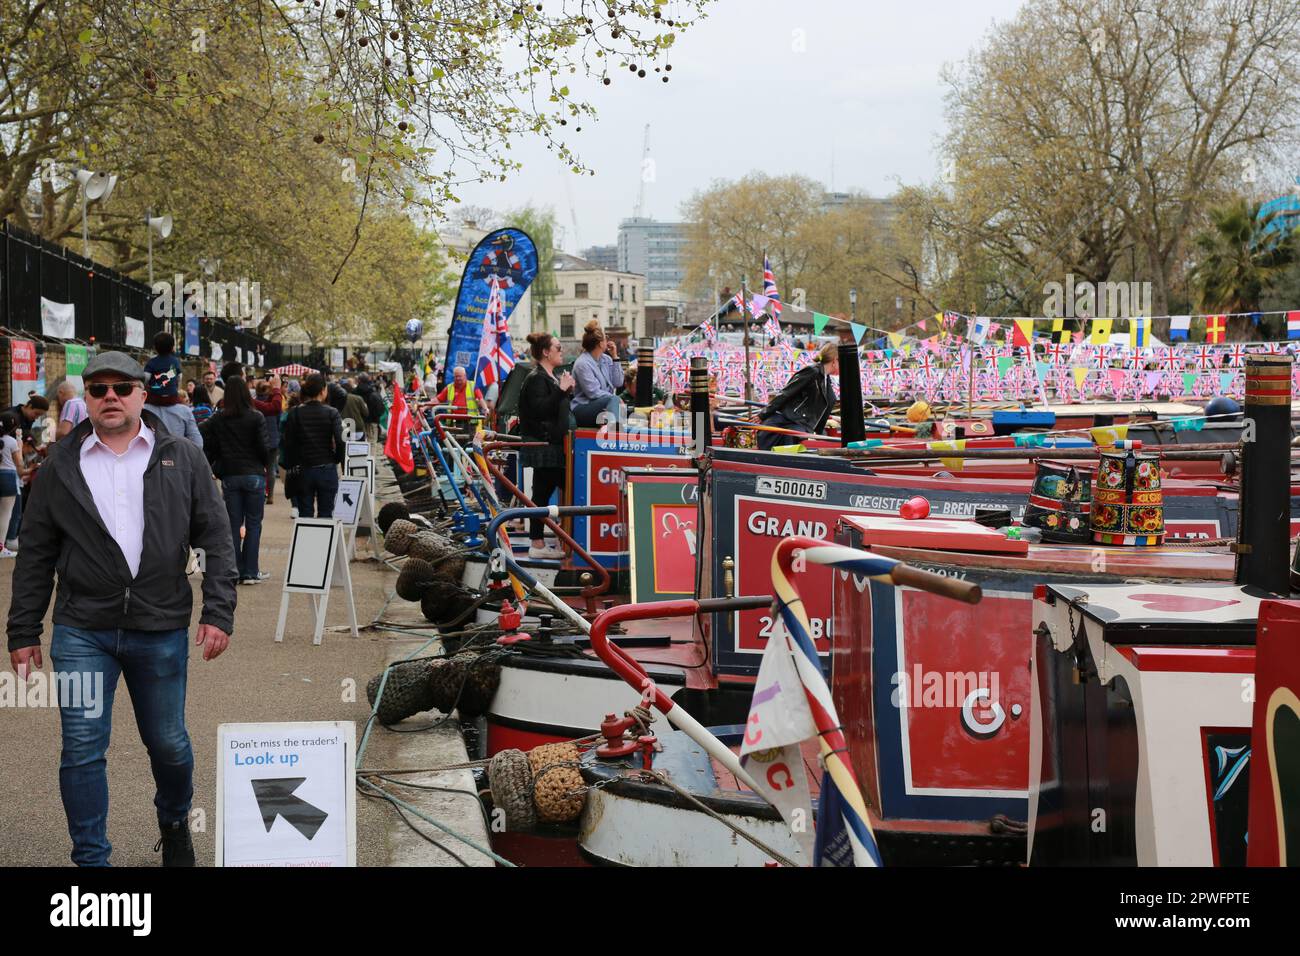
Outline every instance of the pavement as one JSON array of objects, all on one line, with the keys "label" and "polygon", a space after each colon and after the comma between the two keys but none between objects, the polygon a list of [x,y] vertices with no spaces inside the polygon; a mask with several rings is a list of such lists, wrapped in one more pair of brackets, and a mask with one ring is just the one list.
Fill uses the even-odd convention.
[{"label": "pavement", "polygon": [[[391,597],[397,572],[371,556],[364,539],[350,568],[361,636],[348,634],[345,603],[337,590],[331,598],[323,644],[313,647],[310,598],[293,594],[283,643],[273,642],[292,527],[289,505],[280,495],[266,511],[260,550],[261,569],[272,577],[260,585],[239,587],[235,627],[229,649],[215,661],[202,661],[201,648],[191,645],[186,716],[195,755],[193,837],[199,866],[214,864],[217,729],[219,724],[267,721],[355,721],[359,745],[371,710],[365,698],[365,683],[388,662],[407,656],[428,639],[364,627],[381,614],[426,627],[415,606]],[[59,793],[60,722],[57,708],[5,707],[0,713],[0,866],[68,866],[71,846]],[[159,835],[153,803],[154,784],[124,682],[119,683],[113,711],[113,734],[108,754],[110,861],[117,866],[158,866],[162,855],[152,852]],[[385,800],[357,797],[357,865],[462,865],[453,856],[415,835]],[[391,768],[434,767],[466,760],[457,722],[448,720],[431,732],[400,734],[375,725],[365,752],[365,766]],[[383,787],[484,846],[488,838],[479,805],[466,794]],[[491,865],[487,858],[412,816],[419,828],[447,844],[466,864]],[[403,780],[472,791],[472,777],[464,772],[407,777]],[[13,563],[0,562],[0,607],[8,611]],[[200,576],[189,579],[195,595],[192,634],[201,608]],[[46,615],[45,668],[48,674],[50,621]],[[414,727],[433,723],[422,716],[406,721]],[[0,660],[0,671],[11,670],[7,653]]]}]

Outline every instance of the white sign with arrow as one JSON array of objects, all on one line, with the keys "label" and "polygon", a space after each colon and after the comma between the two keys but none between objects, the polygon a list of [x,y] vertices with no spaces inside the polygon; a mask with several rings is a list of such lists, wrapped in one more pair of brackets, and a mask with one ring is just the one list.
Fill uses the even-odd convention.
[{"label": "white sign with arrow", "polygon": [[340,867],[356,865],[355,748],[355,723],[341,721],[240,724],[220,724],[217,799],[216,866]]},{"label": "white sign with arrow", "polygon": [[367,479],[363,477],[344,477],[340,479],[334,508],[334,517],[340,520],[346,537],[346,552],[351,560],[356,560],[357,530],[359,526],[367,528],[372,555],[377,561],[380,557],[376,539],[373,498],[366,486]]}]

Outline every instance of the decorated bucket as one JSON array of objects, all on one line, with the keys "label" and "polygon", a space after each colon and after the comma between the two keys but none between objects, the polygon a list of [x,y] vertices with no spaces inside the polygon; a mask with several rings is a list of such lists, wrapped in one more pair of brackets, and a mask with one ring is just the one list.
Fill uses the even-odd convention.
[{"label": "decorated bucket", "polygon": [[1155,546],[1162,542],[1164,534],[1163,505],[1159,457],[1128,452],[1105,452],[1101,454],[1094,488],[1091,515],[1091,528],[1095,543],[1112,545]]},{"label": "decorated bucket", "polygon": [[1040,460],[1022,522],[1025,526],[1040,528],[1045,541],[1072,543],[1087,543],[1090,539],[1091,475],[1074,467]]},{"label": "decorated bucket", "polygon": [[738,428],[734,426],[728,426],[722,432],[722,443],[725,448],[757,449],[757,431],[751,428]]}]

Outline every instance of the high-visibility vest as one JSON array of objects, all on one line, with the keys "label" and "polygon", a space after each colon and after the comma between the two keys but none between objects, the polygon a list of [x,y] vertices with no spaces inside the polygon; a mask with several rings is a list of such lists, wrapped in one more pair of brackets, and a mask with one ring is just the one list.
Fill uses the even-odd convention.
[{"label": "high-visibility vest", "polygon": [[[467,381],[465,385],[466,409],[467,413],[471,415],[477,414],[477,405],[474,394],[475,388],[474,383]],[[456,406],[457,391],[454,381],[450,386],[451,390],[451,405]]]}]

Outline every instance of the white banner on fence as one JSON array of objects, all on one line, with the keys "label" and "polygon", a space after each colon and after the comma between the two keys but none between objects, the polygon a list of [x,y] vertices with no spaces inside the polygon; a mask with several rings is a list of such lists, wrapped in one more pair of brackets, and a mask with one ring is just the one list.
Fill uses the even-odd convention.
[{"label": "white banner on fence", "polygon": [[57,303],[41,296],[41,308],[42,334],[50,337],[70,339],[75,337],[75,303]]},{"label": "white banner on fence", "polygon": [[145,326],[143,321],[126,316],[124,319],[126,330],[126,345],[143,349],[145,340]]}]

